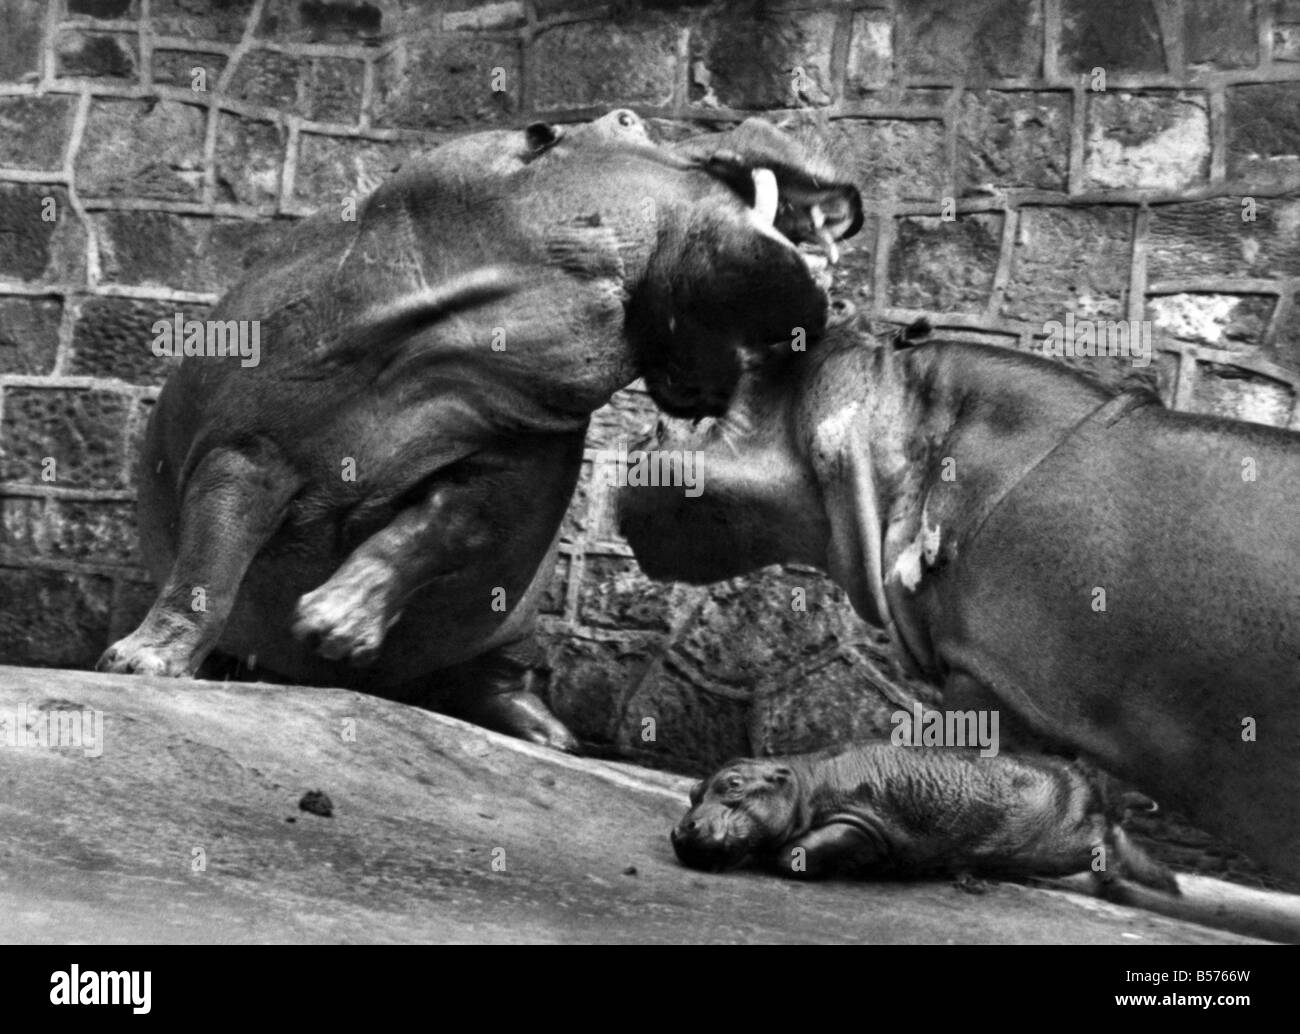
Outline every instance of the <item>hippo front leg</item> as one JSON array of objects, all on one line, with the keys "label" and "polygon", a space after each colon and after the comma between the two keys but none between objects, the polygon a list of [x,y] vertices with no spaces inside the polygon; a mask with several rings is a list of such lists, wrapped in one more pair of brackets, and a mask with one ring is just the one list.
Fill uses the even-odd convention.
[{"label": "hippo front leg", "polygon": [[831,822],[781,846],[776,855],[776,867],[781,874],[799,878],[821,878],[861,874],[884,861],[888,855],[887,847],[878,834],[867,832],[859,823]]},{"label": "hippo front leg", "polygon": [[[491,525],[492,495],[483,493],[482,486],[448,483],[433,490],[424,500],[403,510],[387,525],[362,543],[326,583],[300,598],[293,630],[299,638],[316,640],[318,652],[331,659],[347,659],[360,667],[375,661],[388,630],[400,619],[404,600],[445,571],[475,567],[488,561],[498,548],[486,532]],[[542,659],[531,632],[538,601],[553,568],[558,547],[558,534],[509,618],[509,641],[491,643],[481,656],[437,673],[436,708],[494,730],[567,752],[578,752],[578,742],[530,688],[531,673]]]},{"label": "hippo front leg", "polygon": [[449,480],[432,488],[423,499],[399,511],[392,520],[361,543],[326,582],[299,598],[292,628],[296,637],[313,643],[317,652],[331,660],[345,660],[359,667],[367,667],[376,659],[389,629],[400,619],[406,598],[440,576],[481,566],[490,561],[495,547],[488,532],[492,522],[491,503],[496,496],[495,487],[472,479],[465,481]]},{"label": "hippo front leg", "polygon": [[454,529],[448,526],[445,494],[436,491],[422,503],[400,511],[390,523],[362,543],[324,584],[299,598],[292,631],[297,638],[314,641],[317,652],[330,660],[347,660],[359,667],[369,666],[377,656],[389,628],[400,618],[402,604],[407,595],[433,574],[446,559],[448,540],[454,538]]},{"label": "hippo front leg", "polygon": [[111,646],[98,660],[97,671],[175,676],[192,675],[221,636],[247,569],[256,554],[282,523],[289,502],[302,484],[299,478],[270,447],[257,450],[214,449],[200,461],[186,483],[180,509],[178,542],[170,572],[152,607],[137,630]]}]

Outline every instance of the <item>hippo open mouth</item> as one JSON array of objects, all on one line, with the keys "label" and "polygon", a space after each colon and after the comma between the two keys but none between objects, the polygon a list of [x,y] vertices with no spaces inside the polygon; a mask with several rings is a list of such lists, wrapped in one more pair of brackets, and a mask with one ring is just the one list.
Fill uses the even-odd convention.
[{"label": "hippo open mouth", "polygon": [[663,413],[692,418],[726,413],[742,373],[751,366],[783,363],[819,340],[827,325],[831,266],[840,259],[838,240],[853,235],[863,223],[861,199],[856,187],[811,163],[799,147],[770,127],[736,132],[730,139],[709,138],[693,142],[694,149],[676,153],[724,188],[737,205],[716,193],[702,195],[687,220],[661,229],[663,239],[680,245],[655,254],[628,307],[627,325],[649,393]]},{"label": "hippo open mouth", "polygon": [[[863,219],[860,197],[854,188],[842,186],[823,186],[812,178],[787,174],[779,177],[777,171],[767,166],[759,166],[749,170],[749,191],[739,191],[752,210],[755,221],[765,232],[773,232],[795,247],[819,286],[826,290],[830,283],[829,268],[840,261],[839,241],[852,236],[860,229]],[[740,186],[732,178],[733,190]]]}]

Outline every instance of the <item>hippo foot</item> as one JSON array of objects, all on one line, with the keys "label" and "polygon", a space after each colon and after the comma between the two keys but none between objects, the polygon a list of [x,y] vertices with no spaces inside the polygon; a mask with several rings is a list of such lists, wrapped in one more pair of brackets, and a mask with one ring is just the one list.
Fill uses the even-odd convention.
[{"label": "hippo foot", "polygon": [[340,572],[319,588],[303,595],[297,605],[293,627],[294,637],[312,642],[317,653],[330,660],[347,660],[356,667],[364,667],[374,663],[387,632],[401,614],[388,614],[386,582],[376,577],[373,569],[349,575]]},{"label": "hippo foot", "polygon": [[550,711],[538,696],[528,690],[513,690],[488,694],[464,701],[455,709],[456,716],[491,729],[543,746],[573,754],[581,754],[578,742],[572,734]]},{"label": "hippo foot", "polygon": [[192,651],[187,644],[179,642],[158,642],[158,637],[140,629],[109,647],[96,662],[96,671],[111,673],[151,675],[178,677],[191,674],[190,661]]}]

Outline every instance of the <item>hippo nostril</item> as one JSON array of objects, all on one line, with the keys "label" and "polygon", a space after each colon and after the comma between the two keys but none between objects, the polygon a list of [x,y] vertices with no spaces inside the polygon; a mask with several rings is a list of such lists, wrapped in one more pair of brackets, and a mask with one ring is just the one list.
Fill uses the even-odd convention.
[{"label": "hippo nostril", "polygon": [[655,433],[655,437],[656,443],[662,443],[665,438],[667,430],[667,425],[663,419],[658,419],[656,424]]}]

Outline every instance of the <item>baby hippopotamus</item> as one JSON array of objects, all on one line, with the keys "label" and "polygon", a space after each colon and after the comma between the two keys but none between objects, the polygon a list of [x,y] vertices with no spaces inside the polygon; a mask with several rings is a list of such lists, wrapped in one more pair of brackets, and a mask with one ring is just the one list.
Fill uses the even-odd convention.
[{"label": "baby hippopotamus", "polygon": [[[714,871],[750,866],[802,878],[977,874],[1008,877],[1059,876],[1090,870],[1102,891],[1121,878],[1175,894],[1179,891],[1172,873],[1127,839],[1100,775],[1076,763],[1039,755],[981,757],[977,749],[900,747],[881,741],[786,757],[734,760],[691,790],[691,808],[670,835],[677,857],[689,867]],[[1131,793],[1115,802],[1121,808],[1138,800]]]}]

